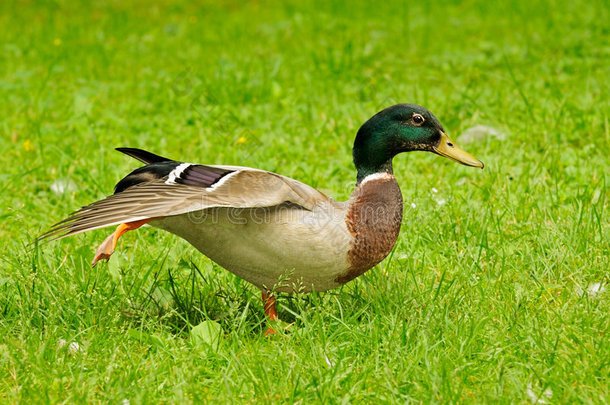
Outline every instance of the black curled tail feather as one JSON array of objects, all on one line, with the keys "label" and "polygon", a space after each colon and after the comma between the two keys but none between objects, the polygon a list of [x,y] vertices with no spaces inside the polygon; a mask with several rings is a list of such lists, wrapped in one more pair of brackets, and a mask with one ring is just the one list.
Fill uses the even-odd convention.
[{"label": "black curled tail feather", "polygon": [[120,147],[114,149],[118,151],[138,160],[146,164],[165,162],[173,161],[172,160],[152,153],[141,149],[135,148]]}]

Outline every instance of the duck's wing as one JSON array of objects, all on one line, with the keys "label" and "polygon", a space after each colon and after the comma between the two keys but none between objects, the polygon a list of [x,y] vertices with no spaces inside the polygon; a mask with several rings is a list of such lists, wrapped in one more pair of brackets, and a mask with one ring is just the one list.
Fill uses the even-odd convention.
[{"label": "duck's wing", "polygon": [[176,162],[151,154],[149,158],[161,158],[148,165],[135,170],[119,182],[115,188],[115,194],[82,208],[55,225],[38,239],[58,239],[80,233],[113,225],[154,218],[183,214],[213,207],[251,208],[276,206],[287,202],[311,211],[317,205],[329,200],[327,196],[312,187],[290,178],[262,170],[235,166],[215,166]]}]

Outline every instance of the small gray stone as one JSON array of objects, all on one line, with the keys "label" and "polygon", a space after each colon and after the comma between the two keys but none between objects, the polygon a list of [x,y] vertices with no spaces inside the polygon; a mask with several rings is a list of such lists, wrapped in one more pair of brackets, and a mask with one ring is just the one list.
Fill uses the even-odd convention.
[{"label": "small gray stone", "polygon": [[479,141],[488,138],[495,138],[499,140],[504,140],[506,136],[504,133],[493,127],[482,125],[477,125],[467,129],[457,138],[460,143],[469,143],[475,141]]}]

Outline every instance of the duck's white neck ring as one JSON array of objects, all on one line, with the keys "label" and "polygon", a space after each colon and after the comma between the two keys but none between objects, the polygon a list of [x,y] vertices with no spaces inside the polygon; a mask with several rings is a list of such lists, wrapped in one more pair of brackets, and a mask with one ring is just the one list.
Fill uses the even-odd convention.
[{"label": "duck's white neck ring", "polygon": [[359,185],[362,185],[366,183],[371,181],[384,180],[390,180],[395,178],[394,174],[383,172],[378,172],[380,173],[375,173],[368,175],[362,179],[359,183]]}]

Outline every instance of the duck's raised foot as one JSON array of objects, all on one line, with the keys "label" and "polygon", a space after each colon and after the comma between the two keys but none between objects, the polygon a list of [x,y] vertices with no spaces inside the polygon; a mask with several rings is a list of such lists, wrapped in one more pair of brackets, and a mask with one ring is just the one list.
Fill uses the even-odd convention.
[{"label": "duck's raised foot", "polygon": [[94,258],[92,262],[92,267],[94,267],[101,259],[108,260],[113,253],[116,247],[118,240],[122,235],[128,231],[136,229],[140,227],[153,219],[153,218],[143,220],[120,224],[115,231],[104,240],[100,245],[96,251]]}]

